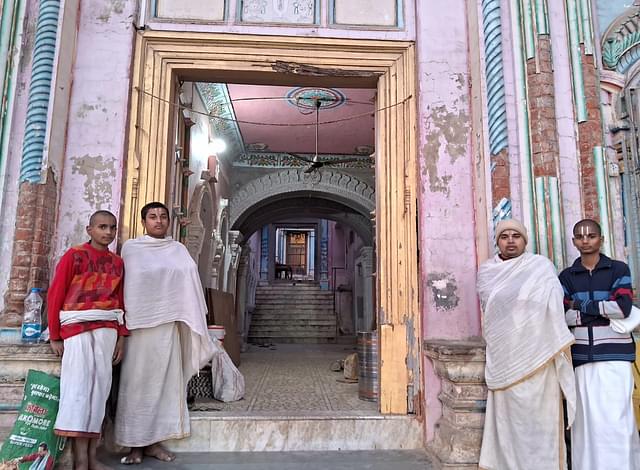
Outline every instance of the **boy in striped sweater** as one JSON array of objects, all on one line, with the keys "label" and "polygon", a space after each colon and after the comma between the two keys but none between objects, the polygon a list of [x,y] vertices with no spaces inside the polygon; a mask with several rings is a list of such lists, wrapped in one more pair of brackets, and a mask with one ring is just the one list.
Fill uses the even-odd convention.
[{"label": "boy in striped sweater", "polygon": [[635,422],[632,404],[633,381],[632,364],[635,360],[635,344],[631,334],[615,332],[610,326],[610,319],[621,319],[629,316],[632,305],[632,291],[630,271],[624,262],[613,260],[600,252],[603,239],[599,224],[590,218],[578,221],[573,230],[573,243],[580,253],[580,257],[560,274],[560,281],[564,289],[565,318],[576,339],[572,349],[573,363],[576,377],[577,401],[576,417],[571,434],[573,467],[582,470],[601,470],[607,468],[640,469],[640,442]]}]

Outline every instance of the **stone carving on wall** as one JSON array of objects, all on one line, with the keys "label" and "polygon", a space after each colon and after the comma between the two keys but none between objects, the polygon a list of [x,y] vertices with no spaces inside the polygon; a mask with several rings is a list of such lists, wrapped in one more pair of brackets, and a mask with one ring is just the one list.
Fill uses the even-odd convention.
[{"label": "stone carving on wall", "polygon": [[310,191],[324,194],[333,199],[340,201],[364,214],[369,214],[375,210],[375,188],[356,177],[336,170],[323,169],[310,176],[299,169],[289,169],[268,174],[250,181],[236,191],[230,203],[230,226],[235,227],[240,218],[253,206],[267,198],[288,193]]},{"label": "stone carving on wall", "polygon": [[230,261],[227,273],[227,285],[226,291],[235,295],[236,291],[236,282],[239,263],[242,250],[241,242],[243,238],[241,233],[236,230],[229,230],[229,251]]},{"label": "stone carving on wall", "polygon": [[196,83],[196,89],[200,96],[209,114],[210,130],[211,135],[223,139],[228,145],[227,155],[237,155],[243,152],[243,143],[239,128],[226,84],[214,83]]},{"label": "stone carving on wall", "polygon": [[316,15],[316,0],[242,0],[241,20],[247,22],[278,23],[314,24]]},{"label": "stone carving on wall", "polygon": [[374,9],[370,0],[333,0],[333,23],[338,24],[369,26],[383,26],[392,27],[398,25],[400,18],[398,6],[402,6],[402,2],[395,0],[376,0]]},{"label": "stone carving on wall", "polygon": [[225,0],[157,0],[156,9],[156,16],[160,18],[175,19],[189,19],[205,21],[220,21],[224,20],[225,4]]},{"label": "stone carving on wall", "polygon": [[187,229],[187,234],[185,244],[191,256],[197,264],[203,247],[206,229],[207,222],[202,219],[203,213],[202,209],[205,208],[205,215],[208,209],[212,217],[213,199],[210,187],[207,182],[203,181],[197,184],[190,202],[188,212],[191,223]]},{"label": "stone carving on wall", "polygon": [[227,199],[221,199],[219,203],[219,211],[216,226],[213,231],[211,276],[212,278],[212,286],[217,289],[223,291],[225,278],[224,266],[225,262],[225,254],[228,242],[228,223],[229,211]]},{"label": "stone carving on wall", "polygon": [[629,9],[625,15],[614,22],[605,35],[602,46],[602,57],[605,68],[624,74],[640,59],[640,5]]},{"label": "stone carving on wall", "polygon": [[[262,167],[266,168],[299,167],[307,167],[308,163],[292,156],[286,153],[264,152],[243,152],[234,161],[234,166],[245,167]],[[320,155],[320,159],[324,162],[332,162],[330,165],[336,168],[362,168],[371,169],[374,165],[374,159],[368,155],[358,156],[349,155],[348,159],[357,158],[358,161],[346,163],[337,163],[346,158],[344,155],[328,155]],[[314,154],[300,154],[309,160],[313,160]]]}]

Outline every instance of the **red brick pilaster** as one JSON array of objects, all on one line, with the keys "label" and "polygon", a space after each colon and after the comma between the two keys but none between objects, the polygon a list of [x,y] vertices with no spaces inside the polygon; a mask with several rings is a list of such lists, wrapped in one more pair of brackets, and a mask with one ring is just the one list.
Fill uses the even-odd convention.
[{"label": "red brick pilaster", "polygon": [[532,150],[532,163],[534,177],[545,176],[558,177],[557,161],[559,154],[559,149],[555,109],[553,65],[551,51],[551,42],[549,36],[545,35],[537,37],[537,57],[528,60],[526,67],[530,126]]},{"label": "red brick pilaster", "polygon": [[26,182],[20,183],[18,201],[9,285],[4,297],[5,305],[4,310],[0,316],[0,326],[20,326],[23,310],[23,301],[30,288],[34,287],[47,288],[49,279],[49,261],[55,225],[55,210],[57,198],[57,189],[53,174],[50,169],[44,184]]},{"label": "red brick pilaster", "polygon": [[587,121],[578,123],[578,139],[581,176],[581,187],[584,213],[585,217],[599,220],[599,210],[594,161],[594,147],[601,146],[603,142],[601,113],[597,71],[594,62],[594,55],[588,55],[583,52],[582,57],[583,78],[585,98],[587,111]]},{"label": "red brick pilaster", "polygon": [[511,199],[510,184],[509,156],[507,147],[495,155],[492,155],[491,159],[494,164],[492,175],[492,206],[494,209],[503,198]]}]

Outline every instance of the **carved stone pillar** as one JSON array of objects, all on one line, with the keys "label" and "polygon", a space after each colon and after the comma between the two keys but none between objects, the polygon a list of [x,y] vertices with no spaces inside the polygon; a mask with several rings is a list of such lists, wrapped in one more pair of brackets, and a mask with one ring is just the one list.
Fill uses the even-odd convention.
[{"label": "carved stone pillar", "polygon": [[247,296],[247,277],[249,266],[249,260],[251,252],[250,246],[244,245],[241,252],[237,269],[236,294],[236,314],[238,335],[240,339],[241,351],[246,350],[246,338],[248,331],[246,318]]},{"label": "carved stone pillar", "polygon": [[329,290],[329,241],[328,220],[322,219],[319,224],[320,234],[320,284],[321,290]]},{"label": "carved stone pillar", "polygon": [[439,399],[443,408],[442,416],[436,424],[435,438],[426,446],[434,458],[435,469],[454,468],[458,470],[477,469],[482,438],[487,391],[484,379],[485,357],[485,347],[481,341],[445,340],[429,340],[424,342],[424,350],[427,357],[433,362],[435,371],[442,381]]},{"label": "carved stone pillar", "polygon": [[373,277],[374,263],[374,247],[366,246],[360,249],[359,256],[355,261],[356,271],[356,276],[354,284],[354,291],[353,295],[354,301],[354,310],[356,313],[356,327],[357,331],[373,331],[376,327],[376,323],[374,320],[374,281]]},{"label": "carved stone pillar", "polygon": [[269,256],[269,226],[264,226],[261,231],[260,261],[260,280],[267,281],[269,272],[268,268]]}]

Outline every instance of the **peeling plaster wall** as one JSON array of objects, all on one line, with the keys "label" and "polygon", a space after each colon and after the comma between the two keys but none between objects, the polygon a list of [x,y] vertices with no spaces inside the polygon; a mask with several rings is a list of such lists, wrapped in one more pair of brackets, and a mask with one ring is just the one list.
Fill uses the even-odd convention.
[{"label": "peeling plaster wall", "polygon": [[121,200],[126,128],[128,111],[131,65],[133,46],[133,20],[137,2],[133,0],[81,0],[73,85],[71,96],[67,140],[60,198],[54,254],[56,260],[69,246],[86,241],[85,227],[91,213],[98,209],[110,210],[118,216]]},{"label": "peeling plaster wall", "polygon": [[[419,214],[423,329],[425,338],[464,338],[480,334],[480,319],[476,291],[476,261],[473,187],[474,183],[473,160],[471,153],[471,125],[469,83],[468,36],[466,20],[467,9],[465,0],[433,0],[429,2],[419,2],[417,10],[417,30],[419,105],[419,160],[422,191],[420,195]],[[425,385],[427,440],[433,437],[434,425],[441,413],[438,397],[439,387],[433,385],[439,383],[430,361],[425,361]]]},{"label": "peeling plaster wall", "polygon": [[[38,12],[38,0],[29,0],[26,6],[25,21],[22,40],[16,91],[8,149],[5,173],[0,176],[5,182],[2,202],[0,222],[0,292],[4,293],[7,288],[11,269],[13,242],[16,220],[20,167],[30,80],[32,56]],[[4,295],[0,295],[0,311],[4,310]]]}]

